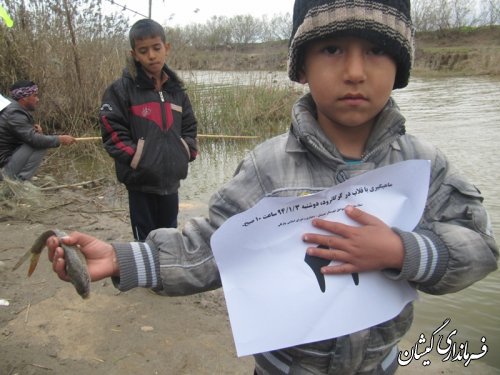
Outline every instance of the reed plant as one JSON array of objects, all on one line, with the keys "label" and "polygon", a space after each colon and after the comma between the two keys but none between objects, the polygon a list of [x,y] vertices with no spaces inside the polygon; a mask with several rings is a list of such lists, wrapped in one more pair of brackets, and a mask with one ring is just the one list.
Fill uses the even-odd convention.
[{"label": "reed plant", "polygon": [[[255,136],[262,140],[286,131],[290,125],[292,105],[302,93],[299,88],[274,82],[267,82],[255,77],[249,82],[245,82],[233,76],[235,82],[222,84],[213,82],[210,77],[202,82],[194,80],[187,80],[186,85],[199,124],[198,133],[214,135]],[[52,176],[57,180],[69,184],[94,179],[107,178],[109,182],[116,183],[113,159],[105,151],[101,141],[97,140],[78,143],[70,147],[63,147],[50,150],[43,164],[39,174]],[[94,123],[84,134],[98,136],[98,132],[93,128],[98,125]],[[203,143],[218,142],[217,136],[213,138],[204,139]]]},{"label": "reed plant", "polygon": [[[188,83],[188,90],[199,125],[199,133],[241,136],[257,136],[265,138],[285,132],[290,124],[292,105],[303,92],[291,84],[284,84],[266,79],[264,72],[260,78],[257,72],[257,77],[250,78],[250,82],[245,82],[237,78],[233,78],[231,83],[220,83],[207,81],[200,83]],[[228,73],[231,77],[238,77],[238,74]]]},{"label": "reed plant", "polygon": [[[255,72],[251,79],[238,78],[237,74],[232,75],[232,82],[218,83],[209,75],[202,81],[187,78],[186,85],[199,125],[198,133],[202,134],[244,136],[258,136],[260,140],[285,132],[290,124],[290,114],[292,105],[303,92],[295,86],[268,79],[268,75]],[[72,146],[50,149],[37,175],[43,179],[36,181],[36,186],[43,189],[52,186],[77,184],[86,181],[99,180],[100,184],[111,185],[111,189],[119,185],[116,179],[113,160],[106,152],[100,140],[83,141]],[[17,208],[21,207],[20,202],[25,202],[29,196],[38,202],[43,202],[37,189],[24,194],[26,188],[21,184],[7,184],[0,195],[0,201],[7,201],[13,198]],[[97,116],[93,119],[82,120],[68,112],[68,123],[72,123],[78,134],[98,136]],[[217,143],[221,141],[217,137],[202,140],[202,147],[210,147],[208,143]],[[50,176],[50,181],[45,177]],[[27,206],[32,206],[31,201]]]}]

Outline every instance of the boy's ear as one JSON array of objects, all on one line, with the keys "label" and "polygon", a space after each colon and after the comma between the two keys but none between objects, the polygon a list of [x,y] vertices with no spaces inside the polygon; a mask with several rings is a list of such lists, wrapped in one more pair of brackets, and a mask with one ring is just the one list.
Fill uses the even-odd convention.
[{"label": "boy's ear", "polygon": [[138,61],[136,57],[136,54],[133,48],[132,50],[131,48],[130,53],[130,54],[135,61]]},{"label": "boy's ear", "polygon": [[167,42],[165,42],[164,45],[166,52],[166,56],[168,56],[170,52],[171,48],[171,44]]},{"label": "boy's ear", "polygon": [[302,84],[304,84],[308,83],[306,74],[305,73],[303,69],[304,68],[300,68],[297,73],[298,77],[298,82]]}]

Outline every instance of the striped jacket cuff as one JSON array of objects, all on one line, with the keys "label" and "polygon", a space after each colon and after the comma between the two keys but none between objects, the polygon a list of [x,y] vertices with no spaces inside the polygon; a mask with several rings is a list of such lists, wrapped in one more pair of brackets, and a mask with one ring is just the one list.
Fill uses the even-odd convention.
[{"label": "striped jacket cuff", "polygon": [[115,249],[120,271],[120,276],[113,278],[114,286],[121,291],[126,291],[136,287],[153,288],[159,286],[159,276],[160,272],[158,252],[152,250],[147,243],[139,242],[132,242],[130,243],[112,243],[113,248]]},{"label": "striped jacket cuff", "polygon": [[425,285],[434,285],[442,278],[446,271],[448,263],[449,257],[448,249],[441,239],[432,232],[423,230],[416,232],[405,232],[393,227],[393,229],[401,238],[403,242],[405,251],[403,267],[400,273],[396,275],[390,271],[384,271],[386,275],[394,279],[401,279]]}]

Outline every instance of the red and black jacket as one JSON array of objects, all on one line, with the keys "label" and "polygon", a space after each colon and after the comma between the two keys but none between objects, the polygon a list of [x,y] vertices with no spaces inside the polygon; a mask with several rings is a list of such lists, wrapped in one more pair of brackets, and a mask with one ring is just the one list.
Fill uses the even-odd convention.
[{"label": "red and black jacket", "polygon": [[188,163],[197,157],[197,122],[188,96],[181,81],[176,74],[165,65],[164,70],[169,78],[164,84],[160,92],[155,90],[153,82],[136,62],[133,67],[129,67],[124,70],[122,77],[111,84],[104,93],[99,116],[102,137],[105,149],[115,160],[116,173],[118,180],[126,185],[127,189],[159,194],[171,194],[177,192],[180,185],[180,180],[186,178],[188,170]]}]

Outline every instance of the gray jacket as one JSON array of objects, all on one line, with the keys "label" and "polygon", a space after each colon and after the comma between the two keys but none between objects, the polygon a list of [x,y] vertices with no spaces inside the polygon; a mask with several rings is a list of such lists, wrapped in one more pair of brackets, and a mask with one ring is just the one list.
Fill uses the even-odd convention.
[{"label": "gray jacket", "polygon": [[[210,237],[228,218],[250,208],[265,196],[294,196],[306,192],[314,193],[342,182],[358,174],[383,166],[410,159],[430,159],[432,167],[428,199],[423,217],[414,232],[406,232],[393,228],[403,239],[405,250],[404,266],[400,272],[386,271],[386,277],[407,280],[426,293],[437,294],[456,292],[483,278],[497,268],[498,249],[492,234],[487,213],[482,205],[482,198],[478,190],[463,178],[448,162],[445,156],[433,146],[405,133],[404,119],[392,99],[380,114],[370,138],[361,164],[346,164],[334,144],[328,141],[315,119],[315,107],[309,94],[297,101],[292,112],[292,125],[289,133],[271,139],[256,147],[240,164],[233,178],[211,197],[209,218],[195,218],[187,222],[182,232],[172,229],[161,229],[151,232],[144,244],[113,244],[117,252],[121,273],[120,279],[114,280],[117,287],[124,291],[138,286],[155,288],[159,293],[169,295],[185,295],[221,287],[221,282],[210,246]],[[338,338],[256,355],[256,366],[258,374],[353,374],[357,373],[370,374],[391,373],[396,361],[395,346],[412,324],[412,307],[410,303],[396,318],[366,330]]]},{"label": "gray jacket", "polygon": [[58,136],[41,134],[36,132],[34,128],[34,119],[30,112],[25,109],[16,101],[12,101],[8,106],[1,111],[0,116],[0,167],[4,166],[9,160],[15,150],[23,144],[27,144],[36,149],[54,148],[59,146],[60,142]]}]

